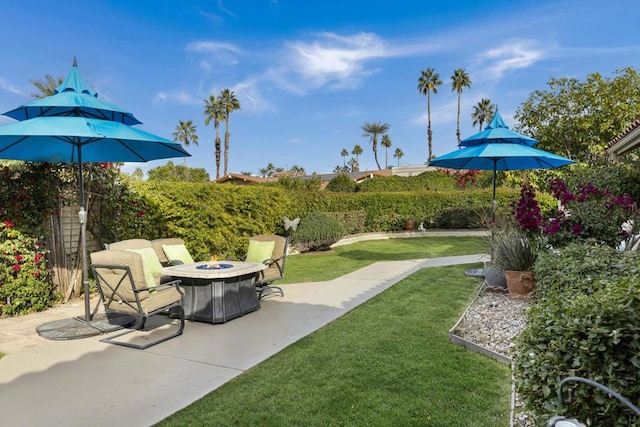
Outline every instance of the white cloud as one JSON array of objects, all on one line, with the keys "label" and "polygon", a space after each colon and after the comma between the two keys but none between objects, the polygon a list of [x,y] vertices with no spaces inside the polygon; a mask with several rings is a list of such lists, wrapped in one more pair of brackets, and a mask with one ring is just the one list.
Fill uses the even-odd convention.
[{"label": "white cloud", "polygon": [[224,6],[222,0],[217,0],[217,5],[218,9],[227,14],[235,18],[238,18],[238,16],[229,9]]},{"label": "white cloud", "polygon": [[188,105],[201,105],[203,100],[197,99],[185,92],[178,92],[170,93],[164,92],[160,92],[155,95],[154,102],[174,102],[179,104]]},{"label": "white cloud", "polygon": [[505,44],[486,51],[479,56],[478,60],[481,66],[486,66],[485,72],[493,79],[499,79],[505,74],[517,69],[526,68],[534,64],[546,56],[545,51],[532,41],[520,41]]},{"label": "white cloud", "polygon": [[186,50],[204,55],[201,61],[202,68],[209,70],[215,67],[235,65],[238,63],[237,56],[243,53],[239,47],[234,44],[214,41],[201,40],[203,41],[194,41],[186,45]]},{"label": "white cloud", "polygon": [[361,79],[377,70],[365,68],[369,62],[376,59],[395,55],[385,45],[384,41],[375,34],[371,33],[363,33],[347,36],[343,36],[332,33],[323,33],[316,36],[316,40],[308,41],[293,41],[285,44],[282,62],[277,66],[270,69],[265,73],[265,77],[271,80],[281,88],[296,93],[303,94],[310,90],[327,85],[334,89],[354,87],[358,86]]},{"label": "white cloud", "polygon": [[[234,91],[239,100],[243,110],[260,113],[267,112],[272,112],[276,110],[275,106],[265,99],[260,90],[259,84],[259,80],[254,77],[234,85],[230,90]],[[216,93],[214,90],[212,93]]]},{"label": "white cloud", "polygon": [[6,91],[16,94],[20,95],[24,95],[22,91],[16,87],[12,85],[4,79],[0,77],[0,88],[1,88]]}]

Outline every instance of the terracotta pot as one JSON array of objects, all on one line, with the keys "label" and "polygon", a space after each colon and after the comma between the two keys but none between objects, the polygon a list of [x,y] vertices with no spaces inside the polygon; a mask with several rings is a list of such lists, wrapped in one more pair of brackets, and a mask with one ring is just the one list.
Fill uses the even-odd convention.
[{"label": "terracotta pot", "polygon": [[510,298],[526,298],[530,297],[532,292],[535,290],[536,280],[533,272],[529,271],[518,271],[504,270],[506,282]]},{"label": "terracotta pot", "polygon": [[415,224],[413,220],[407,220],[405,223],[405,230],[407,230],[411,231],[415,229]]}]

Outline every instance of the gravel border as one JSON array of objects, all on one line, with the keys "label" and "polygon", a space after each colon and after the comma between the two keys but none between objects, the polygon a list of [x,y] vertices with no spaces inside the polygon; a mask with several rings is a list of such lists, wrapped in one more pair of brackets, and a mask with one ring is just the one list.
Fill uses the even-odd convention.
[{"label": "gravel border", "polygon": [[[510,298],[505,289],[488,287],[484,283],[474,299],[450,332],[450,339],[454,342],[461,343],[473,351],[477,351],[504,363],[509,363],[514,338],[520,334],[526,325],[526,312],[530,298]],[[516,392],[512,381],[510,426],[519,426],[526,427],[533,426],[530,421]],[[455,339],[456,336],[463,340]]]}]

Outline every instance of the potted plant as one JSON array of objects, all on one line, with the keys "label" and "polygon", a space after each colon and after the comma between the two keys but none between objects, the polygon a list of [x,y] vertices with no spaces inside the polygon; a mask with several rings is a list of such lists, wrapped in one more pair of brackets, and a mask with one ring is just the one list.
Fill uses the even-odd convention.
[{"label": "potted plant", "polygon": [[506,222],[496,222],[491,228],[490,249],[492,264],[504,271],[508,290],[511,297],[516,298],[528,296],[535,288],[535,278],[532,270],[536,260],[538,251],[538,241],[519,229],[513,224]]}]

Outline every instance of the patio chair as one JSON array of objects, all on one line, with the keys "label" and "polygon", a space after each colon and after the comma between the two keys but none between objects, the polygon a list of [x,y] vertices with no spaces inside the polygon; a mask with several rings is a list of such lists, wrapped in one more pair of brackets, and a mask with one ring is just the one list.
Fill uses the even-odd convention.
[{"label": "patio chair", "polygon": [[[111,249],[91,253],[91,267],[106,313],[123,313],[133,315],[137,320],[130,329],[101,340],[103,342],[139,349],[144,349],[181,335],[184,329],[185,315],[182,303],[183,292],[179,285],[181,281],[175,280],[164,283],[160,283],[160,277],[156,277],[146,268],[141,254],[130,250]],[[142,344],[116,339],[137,331],[148,331],[152,329],[144,329],[146,323],[149,318],[159,314],[167,314],[174,319],[179,319],[179,324],[176,331],[169,335],[161,333],[159,338]]]},{"label": "patio chair", "polygon": [[151,241],[151,244],[156,253],[161,264],[165,266],[168,266],[184,264],[191,264],[195,262],[186,248],[183,240],[179,238],[160,238]]},{"label": "patio chair", "polygon": [[256,262],[263,263],[269,267],[259,273],[259,277],[256,283],[259,299],[262,299],[267,296],[278,293],[282,296],[285,296],[282,288],[271,285],[271,283],[284,277],[285,264],[288,247],[288,238],[276,235],[257,235],[250,238],[248,251],[245,257],[245,262]]}]

